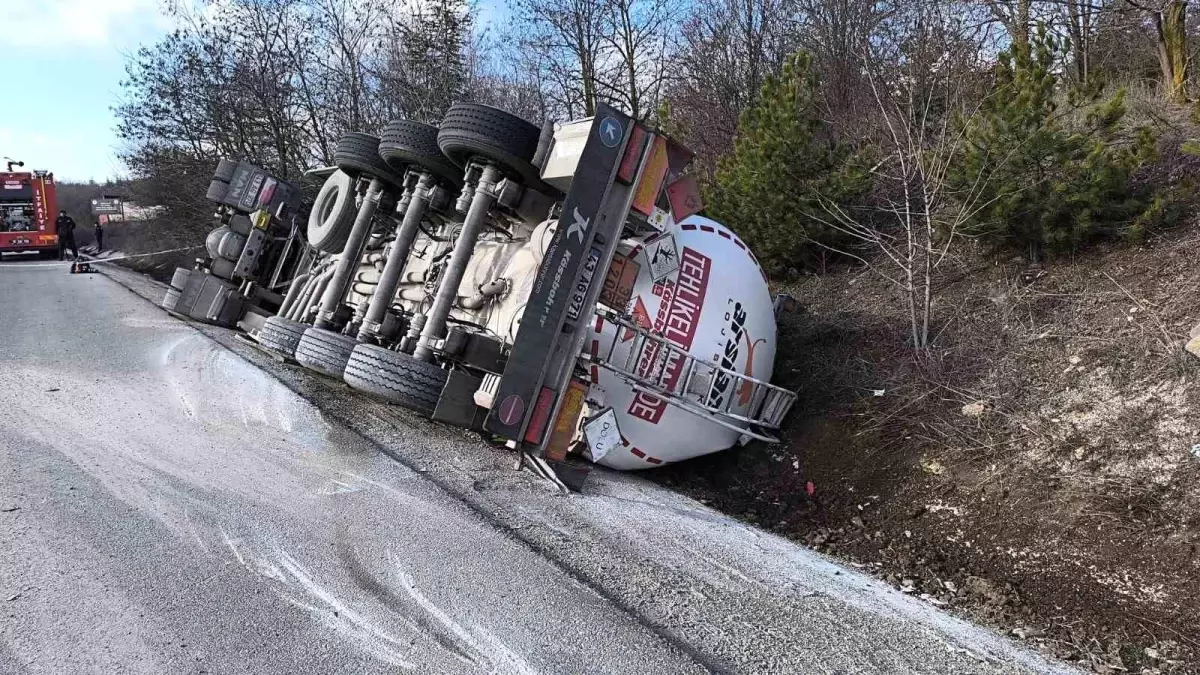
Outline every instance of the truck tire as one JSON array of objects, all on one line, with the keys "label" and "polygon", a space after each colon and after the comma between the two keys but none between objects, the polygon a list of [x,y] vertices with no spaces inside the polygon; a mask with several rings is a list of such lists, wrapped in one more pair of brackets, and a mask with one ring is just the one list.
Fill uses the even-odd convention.
[{"label": "truck tire", "polygon": [[426,415],[432,415],[447,379],[449,373],[436,365],[417,360],[409,355],[388,350],[380,346],[363,343],[355,348],[345,368],[344,379],[348,385],[357,390]]},{"label": "truck tire", "polygon": [[403,178],[395,173],[379,156],[379,138],[365,133],[349,132],[340,138],[335,149],[334,160],[339,169],[352,176],[364,175],[380,179],[394,188],[403,188]]},{"label": "truck tire", "polygon": [[234,174],[238,166],[238,162],[228,159],[221,158],[213,174],[213,179],[227,183],[231,182]]},{"label": "truck tire", "polygon": [[436,179],[459,189],[463,182],[464,173],[463,168],[451,162],[443,153],[438,144],[439,129],[431,125],[407,120],[394,120],[384,127],[379,148],[380,158],[400,174],[409,165],[430,172]]},{"label": "truck tire", "polygon": [[210,185],[206,193],[206,198],[211,201],[219,202],[222,201],[228,192],[230,187],[228,183],[215,179],[210,182]]},{"label": "truck tire", "polygon": [[438,133],[438,145],[446,156],[457,165],[464,168],[472,158],[482,158],[496,163],[507,177],[515,179],[528,186],[541,186],[540,173],[532,164],[540,136],[540,129],[528,121],[499,109],[480,104],[456,103],[449,110],[443,120]]},{"label": "truck tire", "polygon": [[161,303],[162,307],[169,312],[174,312],[181,295],[181,291],[173,287],[169,286]]},{"label": "truck tire", "polygon": [[343,250],[357,214],[355,194],[355,180],[345,172],[339,170],[329,176],[318,193],[309,216],[306,234],[309,244],[314,248],[324,253],[337,254]]},{"label": "truck tire", "polygon": [[297,346],[295,353],[296,361],[307,368],[336,379],[342,379],[344,370],[352,352],[359,343],[354,337],[342,335],[331,331],[310,327],[304,333]]},{"label": "truck tire", "polygon": [[257,334],[257,342],[264,348],[290,356],[294,355],[298,344],[304,333],[311,325],[294,321],[278,316],[274,316],[267,319],[262,330]]}]

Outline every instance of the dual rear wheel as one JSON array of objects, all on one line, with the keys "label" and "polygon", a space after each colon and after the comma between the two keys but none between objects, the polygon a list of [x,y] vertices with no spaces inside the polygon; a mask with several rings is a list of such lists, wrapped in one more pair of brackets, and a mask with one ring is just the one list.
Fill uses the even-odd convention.
[{"label": "dual rear wheel", "polygon": [[[454,104],[439,127],[400,119],[385,126],[382,139],[353,132],[342,137],[334,157],[340,171],[329,178],[318,197],[308,224],[309,242],[328,254],[341,252],[356,214],[354,195],[356,177],[377,177],[396,188],[402,188],[405,169],[414,168],[427,172],[452,190],[462,187],[465,166],[475,160],[497,165],[505,176],[539,190],[549,191],[532,162],[540,136],[540,128],[504,111],[479,104]],[[297,361],[314,371],[345,381],[349,386],[377,398],[431,416],[450,373],[440,366],[373,344],[359,343],[352,337],[272,317],[260,335],[260,342],[276,344],[276,350],[294,354]]]}]

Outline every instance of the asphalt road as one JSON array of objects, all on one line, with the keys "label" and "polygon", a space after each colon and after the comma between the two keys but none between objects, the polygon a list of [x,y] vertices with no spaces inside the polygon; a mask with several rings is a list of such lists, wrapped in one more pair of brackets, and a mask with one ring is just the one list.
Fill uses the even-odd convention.
[{"label": "asphalt road", "polygon": [[994,634],[978,629],[781,539],[752,529],[635,477],[596,473],[586,494],[562,497],[543,482],[512,470],[511,457],[474,439],[352,395],[345,388],[267,359],[233,341],[231,332],[182,323],[145,300],[162,290],[127,273],[69,275],[63,267],[4,261],[0,271],[0,673],[673,673],[1046,672],[1060,669]]}]

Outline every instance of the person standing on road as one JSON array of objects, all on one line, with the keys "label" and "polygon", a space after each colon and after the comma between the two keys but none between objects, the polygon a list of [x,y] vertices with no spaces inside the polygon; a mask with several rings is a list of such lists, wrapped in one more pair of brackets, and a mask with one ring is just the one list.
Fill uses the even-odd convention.
[{"label": "person standing on road", "polygon": [[94,235],[96,243],[96,252],[99,253],[103,248],[103,241],[104,229],[99,221],[95,221],[94,228]]},{"label": "person standing on road", "polygon": [[76,225],[74,220],[67,213],[63,209],[56,220],[56,226],[59,239],[59,260],[65,260],[65,253],[68,248],[71,250],[74,260],[78,258],[78,254],[74,236],[74,232]]}]

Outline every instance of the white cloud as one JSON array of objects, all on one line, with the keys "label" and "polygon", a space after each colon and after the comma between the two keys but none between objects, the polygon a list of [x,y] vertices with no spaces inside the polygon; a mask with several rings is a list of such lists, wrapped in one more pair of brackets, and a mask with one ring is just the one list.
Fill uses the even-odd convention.
[{"label": "white cloud", "polygon": [[3,0],[0,4],[0,31],[4,44],[21,48],[43,48],[55,46],[98,47],[135,43],[148,31],[156,31],[168,28],[170,21],[159,10],[159,0],[35,0],[31,1]]}]

